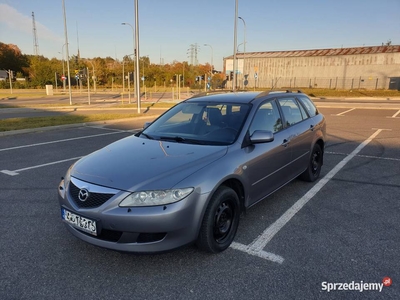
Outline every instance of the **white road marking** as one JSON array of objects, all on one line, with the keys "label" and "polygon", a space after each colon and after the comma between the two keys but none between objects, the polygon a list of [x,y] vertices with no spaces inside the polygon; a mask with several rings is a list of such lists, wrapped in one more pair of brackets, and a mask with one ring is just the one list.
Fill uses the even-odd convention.
[{"label": "white road marking", "polygon": [[19,171],[20,172],[27,170],[38,168],[51,165],[65,162],[73,160],[77,160],[83,157],[84,156],[79,156],[81,157],[76,157],[62,160],[39,165],[28,167],[12,171],[8,170],[4,170],[0,171],[0,172],[8,175],[13,176],[19,175]]},{"label": "white road marking", "polygon": [[400,110],[396,112],[391,118],[396,118],[398,114],[399,115],[400,114]]},{"label": "white road marking", "polygon": [[320,191],[342,168],[376,137],[383,129],[379,129],[340,162],[312,188],[290,208],[277,220],[272,224],[259,236],[253,241],[250,245],[246,246],[235,243],[232,248],[242,251],[249,254],[258,256],[267,259],[272,260],[278,257],[270,256],[274,254],[263,251],[266,246],[277,233],[290,221],[292,217]]},{"label": "white road marking", "polygon": [[354,110],[357,108],[353,108],[351,109],[350,109],[341,113],[334,115],[335,116],[342,116],[346,113]]},{"label": "white road marking", "polygon": [[[368,158],[372,159],[387,160],[396,161],[400,161],[400,158],[390,158],[374,156],[366,155],[355,155],[355,157]],[[326,151],[325,154],[342,155],[346,156],[348,155],[347,153],[335,152],[330,152]]]},{"label": "white road marking", "polygon": [[0,152],[5,151],[13,150],[31,147],[39,146],[57,143],[70,141],[82,139],[90,138],[108,135],[116,134],[125,132],[127,131],[119,131],[117,132],[109,132],[100,134],[85,136],[72,138],[59,140],[52,141],[39,143],[32,144],[19,146],[7,148],[0,149]]},{"label": "white road marking", "polygon": [[281,264],[283,263],[284,259],[280,256],[269,252],[263,251],[255,251],[249,248],[249,246],[234,242],[229,246],[232,248],[246,253],[252,255],[257,256],[264,259]]}]

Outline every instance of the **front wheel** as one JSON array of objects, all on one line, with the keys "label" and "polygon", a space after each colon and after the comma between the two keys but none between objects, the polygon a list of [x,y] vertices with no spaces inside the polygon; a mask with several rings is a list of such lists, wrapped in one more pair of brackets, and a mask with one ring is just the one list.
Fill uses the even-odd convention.
[{"label": "front wheel", "polygon": [[225,186],[220,186],[212,197],[205,213],[201,226],[199,235],[196,244],[202,250],[213,253],[217,253],[226,250],[232,242],[235,236],[238,227],[240,215],[240,205],[238,196],[234,190]]},{"label": "front wheel", "polygon": [[318,179],[321,169],[323,161],[323,152],[319,144],[315,144],[313,150],[311,154],[310,160],[307,168],[300,176],[301,179],[306,181],[313,182]]}]

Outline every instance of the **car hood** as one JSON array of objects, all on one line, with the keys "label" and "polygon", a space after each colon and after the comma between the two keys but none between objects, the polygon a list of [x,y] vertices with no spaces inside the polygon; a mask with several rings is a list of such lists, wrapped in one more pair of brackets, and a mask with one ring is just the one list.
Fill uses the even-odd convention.
[{"label": "car hood", "polygon": [[145,139],[134,136],[131,136],[111,144],[97,151],[82,158],[76,162],[71,171],[71,176],[98,185],[132,192],[140,190],[153,189],[169,189],[190,175],[209,164],[217,160],[226,154],[227,150],[227,146],[213,146],[186,144]]}]

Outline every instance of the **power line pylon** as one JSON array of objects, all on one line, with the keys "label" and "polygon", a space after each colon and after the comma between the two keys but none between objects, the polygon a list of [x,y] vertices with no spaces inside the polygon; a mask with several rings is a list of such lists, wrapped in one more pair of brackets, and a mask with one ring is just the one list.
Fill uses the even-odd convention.
[{"label": "power line pylon", "polygon": [[39,55],[39,48],[37,36],[37,33],[35,21],[34,12],[32,12],[32,16],[33,30],[33,41],[34,51],[34,55]]}]

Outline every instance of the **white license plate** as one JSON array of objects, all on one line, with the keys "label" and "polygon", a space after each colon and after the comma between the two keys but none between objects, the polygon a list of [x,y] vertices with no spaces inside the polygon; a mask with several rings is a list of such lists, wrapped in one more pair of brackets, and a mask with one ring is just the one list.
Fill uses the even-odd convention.
[{"label": "white license plate", "polygon": [[68,223],[81,230],[96,236],[97,234],[96,221],[89,219],[73,213],[61,207],[61,211],[62,219]]}]

